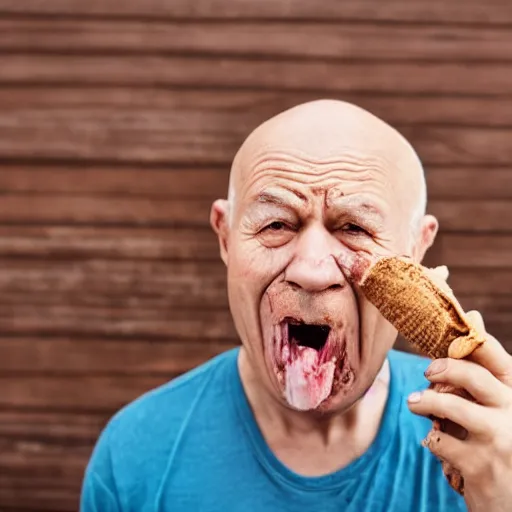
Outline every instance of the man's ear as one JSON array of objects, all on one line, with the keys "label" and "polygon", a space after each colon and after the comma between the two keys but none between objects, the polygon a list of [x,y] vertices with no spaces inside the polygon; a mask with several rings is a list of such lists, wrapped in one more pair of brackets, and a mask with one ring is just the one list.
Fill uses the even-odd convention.
[{"label": "man's ear", "polygon": [[227,266],[228,260],[228,247],[229,225],[229,204],[227,200],[219,199],[212,204],[210,215],[210,223],[214,231],[218,237],[220,248],[220,254],[223,261]]},{"label": "man's ear", "polygon": [[439,228],[438,220],[433,215],[425,215],[422,220],[419,233],[413,251],[413,256],[414,260],[420,263],[422,262],[428,249],[433,245]]}]

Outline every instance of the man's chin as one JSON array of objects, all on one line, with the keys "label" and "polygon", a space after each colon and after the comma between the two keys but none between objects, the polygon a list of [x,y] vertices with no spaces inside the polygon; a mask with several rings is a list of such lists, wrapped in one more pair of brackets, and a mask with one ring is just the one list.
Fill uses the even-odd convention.
[{"label": "man's chin", "polygon": [[337,393],[333,393],[315,409],[310,411],[312,412],[324,415],[333,414],[338,414],[343,413],[351,409],[354,405],[364,394],[364,393],[359,390],[354,378],[350,386],[345,387]]}]

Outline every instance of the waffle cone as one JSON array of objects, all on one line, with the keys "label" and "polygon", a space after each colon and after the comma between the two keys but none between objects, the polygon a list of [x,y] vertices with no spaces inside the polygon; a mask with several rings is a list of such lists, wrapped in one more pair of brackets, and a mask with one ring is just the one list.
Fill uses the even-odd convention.
[{"label": "waffle cone", "polygon": [[470,324],[458,302],[452,294],[434,283],[422,266],[399,258],[392,257],[381,259],[370,268],[360,283],[361,289],[366,297],[397,330],[409,342],[421,353],[431,358],[453,357],[458,359],[466,357],[474,351],[484,340]]}]

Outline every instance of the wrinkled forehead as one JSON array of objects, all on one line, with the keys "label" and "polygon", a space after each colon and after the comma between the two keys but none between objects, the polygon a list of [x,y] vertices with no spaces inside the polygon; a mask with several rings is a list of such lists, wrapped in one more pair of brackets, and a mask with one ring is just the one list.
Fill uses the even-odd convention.
[{"label": "wrinkled forehead", "polygon": [[[340,146],[327,155],[312,154],[289,144],[269,144],[262,148],[255,150],[249,157],[241,160],[240,179],[236,192],[238,204],[242,207],[254,202],[261,204],[269,202],[277,204],[276,196],[299,199],[294,201],[280,201],[290,204],[307,204],[311,201],[320,202],[327,208],[343,203],[345,206],[365,204],[368,211],[374,205],[382,210],[394,206],[406,213],[409,204],[414,204],[417,187],[407,173],[402,172],[402,162],[392,158],[393,154],[374,147]],[[353,195],[365,197],[358,199]]]},{"label": "wrinkled forehead", "polygon": [[266,173],[277,169],[290,172],[289,178],[293,179],[293,173],[318,176],[335,170],[346,171],[365,171],[374,170],[377,175],[384,175],[389,187],[410,189],[418,177],[419,162],[414,151],[399,133],[381,120],[361,109],[336,105],[337,112],[333,113],[329,109],[334,105],[321,103],[321,106],[316,105],[293,109],[268,121],[256,129],[246,140],[236,156],[232,169],[234,185],[239,193],[244,194],[250,184],[262,177]]}]

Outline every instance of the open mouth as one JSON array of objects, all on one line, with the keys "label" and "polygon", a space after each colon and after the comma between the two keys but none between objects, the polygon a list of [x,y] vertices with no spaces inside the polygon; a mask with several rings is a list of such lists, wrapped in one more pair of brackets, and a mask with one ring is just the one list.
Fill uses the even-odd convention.
[{"label": "open mouth", "polygon": [[326,324],[307,323],[295,318],[285,317],[279,325],[276,337],[276,369],[278,378],[283,386],[285,395],[289,404],[300,410],[314,409],[342,386],[348,383],[352,374],[346,358],[346,343],[342,332],[337,331]]},{"label": "open mouth", "polygon": [[334,356],[335,344],[333,338],[333,332],[330,326],[325,324],[309,324],[297,319],[287,317],[282,320],[281,327],[281,362],[284,364],[297,355],[298,352],[302,352],[306,349],[313,349],[318,355],[317,361],[320,364]]},{"label": "open mouth", "polygon": [[290,343],[295,343],[299,346],[309,347],[319,351],[323,350],[326,345],[331,328],[326,325],[314,325],[302,323],[293,323],[288,320],[288,334]]}]

